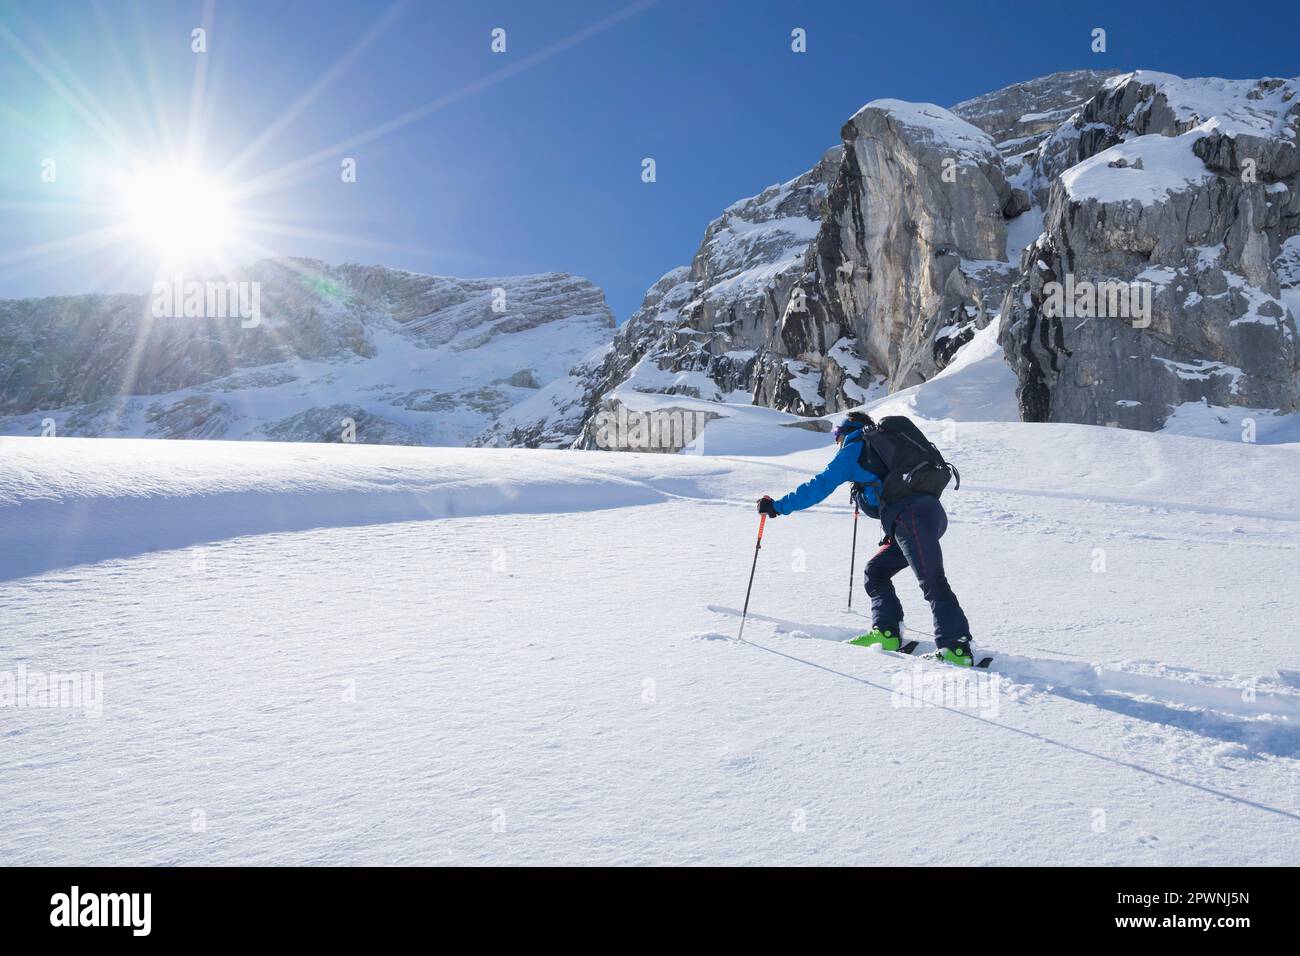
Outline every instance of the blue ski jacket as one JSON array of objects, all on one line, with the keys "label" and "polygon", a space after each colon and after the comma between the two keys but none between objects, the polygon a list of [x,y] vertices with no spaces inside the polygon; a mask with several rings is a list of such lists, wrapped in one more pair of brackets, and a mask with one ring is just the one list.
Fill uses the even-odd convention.
[{"label": "blue ski jacket", "polygon": [[835,456],[823,471],[773,503],[777,511],[784,515],[808,508],[824,500],[838,487],[847,480],[864,485],[858,501],[870,517],[879,518],[881,478],[858,463],[862,448],[863,436],[860,428],[849,433]]}]

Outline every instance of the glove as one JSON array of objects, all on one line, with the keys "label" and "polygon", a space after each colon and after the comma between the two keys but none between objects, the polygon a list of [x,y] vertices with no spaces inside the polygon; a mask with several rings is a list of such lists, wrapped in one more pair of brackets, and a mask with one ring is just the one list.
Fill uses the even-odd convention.
[{"label": "glove", "polygon": [[763,496],[757,503],[757,509],[759,513],[775,518],[781,514],[776,509],[773,499],[769,496]]}]

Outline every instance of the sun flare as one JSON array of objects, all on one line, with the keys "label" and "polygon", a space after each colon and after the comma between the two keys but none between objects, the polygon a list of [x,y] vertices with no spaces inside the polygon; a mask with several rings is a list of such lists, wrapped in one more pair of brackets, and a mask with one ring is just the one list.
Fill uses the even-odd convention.
[{"label": "sun flare", "polygon": [[236,217],[230,194],[213,180],[195,168],[182,165],[162,165],[137,169],[121,186],[122,214],[130,232],[136,239],[167,260],[202,258],[217,259],[237,240]]}]

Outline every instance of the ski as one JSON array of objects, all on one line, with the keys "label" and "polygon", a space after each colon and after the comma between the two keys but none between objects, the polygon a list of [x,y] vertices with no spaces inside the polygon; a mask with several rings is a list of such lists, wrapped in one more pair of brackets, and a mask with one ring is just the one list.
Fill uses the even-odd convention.
[{"label": "ski", "polygon": [[919,641],[913,640],[907,641],[895,650],[887,650],[876,645],[861,645],[854,643],[855,639],[843,642],[851,646],[865,646],[868,650],[877,649],[882,653],[908,655],[912,655],[919,645]]},{"label": "ski", "polygon": [[[985,656],[977,662],[972,665],[971,669],[981,669],[988,670],[994,659],[993,656]],[[903,653],[912,654],[919,642],[913,641],[904,648],[900,648],[899,653]],[[960,670],[965,669],[958,665],[950,664],[946,661],[936,660],[935,663],[945,663]],[[894,652],[885,652],[888,653],[896,653]]]},{"label": "ski", "polygon": [[[841,628],[802,624],[760,614],[750,614],[751,619],[773,623],[783,630],[796,630],[814,633],[826,638],[836,637],[845,633]],[[921,642],[917,640],[907,640],[896,652],[875,648],[881,653],[914,656]],[[708,610],[737,617],[741,616],[742,610],[716,605],[707,605]],[[988,670],[994,661],[995,656],[985,656],[972,665],[972,669]],[[926,643],[928,647],[933,647],[932,638],[927,632],[917,631],[927,637]],[[845,637],[841,639],[842,643],[852,645],[854,638]],[[1300,671],[1287,672],[1300,678]]]}]

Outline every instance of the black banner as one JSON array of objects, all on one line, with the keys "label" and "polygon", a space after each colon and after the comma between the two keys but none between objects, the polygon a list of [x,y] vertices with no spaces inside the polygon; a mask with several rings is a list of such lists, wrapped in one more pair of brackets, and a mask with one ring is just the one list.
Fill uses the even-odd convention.
[{"label": "black banner", "polygon": [[1044,934],[1040,939],[1171,941],[1183,945],[1192,937],[1227,946],[1288,930],[1295,920],[1284,908],[1292,872],[1280,869],[827,869],[823,870],[709,869],[538,870],[526,869],[86,869],[10,869],[0,872],[0,913],[8,940],[50,944],[73,934],[79,944],[164,942],[373,941],[427,932],[485,934],[484,939],[541,933],[548,937],[613,931],[612,944],[676,933],[686,922],[731,943],[752,939],[763,943],[775,924],[838,931],[850,929],[867,944],[904,931],[919,945],[997,935],[1003,930]]}]

